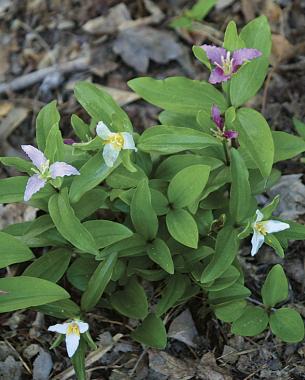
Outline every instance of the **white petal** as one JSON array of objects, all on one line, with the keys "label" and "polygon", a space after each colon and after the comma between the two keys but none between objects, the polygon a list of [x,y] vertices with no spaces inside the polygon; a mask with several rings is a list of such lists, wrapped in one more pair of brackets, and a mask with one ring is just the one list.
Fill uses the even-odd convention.
[{"label": "white petal", "polygon": [[54,162],[50,167],[50,174],[53,180],[54,179],[57,177],[61,177],[75,175],[80,175],[79,171],[77,169],[70,165],[64,162]]},{"label": "white petal", "polygon": [[101,121],[97,124],[96,131],[97,135],[104,140],[106,140],[110,137],[114,135],[105,124]]},{"label": "white petal", "polygon": [[105,144],[103,151],[103,157],[107,166],[112,168],[119,155],[120,151],[116,146],[110,143],[109,144]]},{"label": "white petal", "polygon": [[286,223],[281,222],[276,220],[270,220],[265,222],[264,221],[264,226],[266,230],[268,233],[272,233],[282,231],[287,229],[290,228],[290,225]]},{"label": "white petal", "polygon": [[24,201],[26,202],[36,193],[42,188],[45,186],[46,182],[46,180],[39,178],[41,177],[37,174],[32,175],[34,176],[29,177],[25,190],[24,197]]},{"label": "white petal", "polygon": [[43,165],[47,162],[47,159],[41,151],[34,147],[30,145],[21,145],[21,147],[23,150],[31,160],[36,167],[40,170]]},{"label": "white petal", "polygon": [[68,356],[71,358],[75,353],[79,345],[80,336],[78,334],[74,334],[72,333],[68,335],[66,335],[65,342],[66,340],[66,345]]},{"label": "white petal", "polygon": [[88,331],[89,327],[88,323],[87,323],[80,321],[75,321],[75,324],[76,322],[79,328],[81,334],[82,333],[86,333],[84,332]]},{"label": "white petal", "polygon": [[256,222],[258,222],[262,221],[264,216],[263,215],[259,210],[256,210],[256,216],[257,214]]},{"label": "white petal", "polygon": [[50,326],[49,325],[48,331],[55,332],[62,334],[66,334],[67,329],[69,325],[69,323],[64,323],[62,324],[58,324]]},{"label": "white petal", "polygon": [[252,246],[251,252],[251,256],[255,256],[262,245],[263,245],[264,241],[264,235],[258,233],[255,229],[251,240]]},{"label": "white petal", "polygon": [[121,133],[124,139],[124,142],[123,149],[131,149],[137,151],[132,134],[131,134],[127,132],[122,132],[124,133]]}]

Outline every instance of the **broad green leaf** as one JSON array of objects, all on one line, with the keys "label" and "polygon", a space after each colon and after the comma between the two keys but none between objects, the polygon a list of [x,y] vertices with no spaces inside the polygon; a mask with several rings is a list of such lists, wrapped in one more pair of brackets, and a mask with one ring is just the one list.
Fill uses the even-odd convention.
[{"label": "broad green leaf", "polygon": [[121,314],[130,318],[139,319],[143,319],[147,316],[148,312],[148,304],[145,292],[142,286],[137,282],[136,278],[132,277],[129,281],[125,286],[124,290],[117,292],[111,295],[110,300],[112,306],[116,310]]},{"label": "broad green leaf", "polygon": [[225,289],[231,286],[240,278],[240,274],[239,270],[232,265],[224,272],[224,273],[210,284],[205,284],[204,288],[205,288],[209,291],[218,291],[224,289]]},{"label": "broad green leaf", "polygon": [[64,160],[64,144],[63,142],[61,133],[58,126],[57,124],[53,125],[49,132],[47,136],[45,149],[44,152],[45,156],[51,161],[49,162],[62,161]]},{"label": "broad green leaf", "polygon": [[202,192],[208,180],[210,172],[210,167],[206,165],[193,165],[183,169],[176,174],[171,181],[168,188],[168,198],[171,205],[175,208],[182,208],[188,206],[197,200]]},{"label": "broad green leaf", "polygon": [[255,95],[262,85],[268,72],[269,60],[264,57],[260,57],[253,59],[255,60],[245,63],[232,77],[230,84],[230,95],[231,101],[233,106],[237,107],[242,105]]},{"label": "broad green leaf", "polygon": [[273,333],[279,338],[285,342],[290,343],[296,343],[302,341],[304,338],[304,323],[299,313],[293,309],[287,308],[282,308],[275,311],[270,315],[270,326]]},{"label": "broad green leaf", "polygon": [[274,249],[277,254],[282,258],[284,258],[284,251],[282,247],[280,242],[275,235],[271,234],[267,234],[265,238],[265,243]]},{"label": "broad green leaf", "polygon": [[274,153],[274,162],[277,162],[293,158],[294,157],[305,151],[305,143],[304,139],[285,132],[277,131],[273,131],[272,134],[274,145],[275,152]]},{"label": "broad green leaf", "polygon": [[56,101],[54,100],[45,106],[41,109],[37,116],[36,123],[36,139],[38,148],[42,151],[45,150],[47,138],[50,131],[53,126],[58,124],[60,120],[60,115],[57,110]]},{"label": "broad green leaf", "polygon": [[227,26],[225,31],[223,47],[227,50],[232,51],[246,47],[244,42],[238,35],[236,24],[234,21],[230,21]]},{"label": "broad green leaf", "polygon": [[239,245],[238,241],[237,232],[232,226],[225,227],[218,233],[216,241],[215,252],[211,260],[203,272],[201,278],[201,282],[207,283],[216,279],[222,275],[229,267],[232,263],[236,256],[238,252]]},{"label": "broad green leaf", "polygon": [[98,262],[92,258],[84,257],[78,257],[72,264],[69,268],[67,272],[67,278],[70,283],[76,288],[83,292],[86,288],[91,277],[98,266]]},{"label": "broad green leaf", "polygon": [[210,304],[220,304],[233,301],[244,299],[249,296],[251,295],[251,294],[250,290],[241,284],[237,282],[231,286],[225,289],[218,291],[213,292],[209,292],[208,296]]},{"label": "broad green leaf", "polygon": [[85,252],[93,254],[98,254],[98,249],[93,237],[87,229],[82,225],[80,221],[75,215],[75,213],[69,202],[67,191],[66,187],[61,193],[58,193],[52,196],[49,201],[49,212],[52,219],[57,229],[63,237],[76,247]]},{"label": "broad green leaf", "polygon": [[230,194],[230,203],[229,201],[230,213],[234,219],[237,223],[241,223],[245,219],[250,216],[252,203],[251,190],[249,182],[249,174],[245,164],[239,152],[235,149],[231,149],[231,174],[232,180]]},{"label": "broad green leaf", "polygon": [[249,22],[241,31],[240,35],[241,39],[245,42],[247,48],[255,48],[261,51],[265,57],[269,57],[271,50],[271,46],[272,44],[271,39],[271,35],[270,26],[268,20],[265,16],[261,16]]},{"label": "broad green leaf", "polygon": [[237,118],[239,122],[237,126],[239,134],[239,140],[241,145],[246,149],[253,160],[255,162],[263,177],[267,178],[270,175],[273,163],[274,155],[274,145],[269,125],[261,114],[252,109],[246,108],[240,108],[237,113]]},{"label": "broad green leaf", "polygon": [[70,189],[69,194],[72,203],[78,202],[85,193],[93,188],[106,179],[109,174],[114,170],[119,163],[119,161],[111,168],[106,165],[102,156],[102,152],[98,152],[88,161],[81,167],[79,176],[74,176]]},{"label": "broad green leaf", "polygon": [[295,129],[301,138],[305,139],[305,124],[301,121],[294,117],[293,120],[293,124]]},{"label": "broad green leaf", "polygon": [[117,242],[108,247],[107,247],[97,256],[96,257],[97,260],[102,259],[107,256],[111,254],[113,252],[117,252],[119,253],[119,257],[123,257],[136,256],[139,254],[146,252],[146,248],[147,244],[145,239],[140,235],[135,233],[130,237],[126,239]]},{"label": "broad green leaf", "polygon": [[265,306],[270,307],[274,307],[278,303],[282,302],[288,298],[288,282],[284,271],[281,265],[278,264],[273,266],[271,270],[270,270],[264,283],[261,291],[263,300]]},{"label": "broad green leaf", "polygon": [[80,139],[82,142],[88,141],[91,136],[89,125],[85,123],[82,119],[75,114],[74,113],[71,117],[71,124],[75,133]]},{"label": "broad green leaf", "polygon": [[7,233],[0,232],[0,268],[4,268],[10,265],[23,262],[30,260],[35,257],[32,252],[25,244],[20,241],[15,237]]},{"label": "broad green leaf", "polygon": [[84,227],[90,232],[94,239],[99,249],[104,248],[115,243],[132,236],[133,232],[128,228],[122,224],[114,222],[107,220],[91,220],[83,223]]},{"label": "broad green leaf", "polygon": [[238,319],[233,322],[231,330],[233,334],[244,336],[255,336],[263,332],[266,328],[268,324],[268,315],[265,310],[259,307],[251,306],[247,306],[242,314]]},{"label": "broad green leaf", "polygon": [[7,166],[11,166],[16,168],[17,170],[21,172],[25,172],[31,175],[33,174],[32,167],[33,169],[33,165],[31,162],[18,157],[0,157],[0,161],[3,165]]},{"label": "broad green leaf", "polygon": [[169,278],[169,280],[163,290],[159,301],[157,304],[155,311],[156,315],[159,317],[166,313],[170,308],[174,306],[177,301],[182,297],[185,291],[187,282],[185,276],[181,274],[175,274]]},{"label": "broad green leaf", "polygon": [[217,318],[225,322],[232,322],[239,318],[243,312],[247,304],[245,300],[238,300],[236,301],[227,302],[225,303],[216,305],[214,308],[214,312]]},{"label": "broad green leaf", "polygon": [[205,133],[195,130],[189,128],[158,125],[160,126],[155,126],[145,130],[145,131],[141,136],[138,143],[138,148],[143,151],[150,153],[169,154],[181,152],[187,150],[203,149],[209,146],[219,145],[219,141],[215,138]]},{"label": "broad green leaf", "polygon": [[114,267],[117,261],[117,253],[114,253],[106,258],[105,260],[100,263],[94,272],[89,281],[85,291],[82,296],[81,301],[81,309],[86,312],[92,310],[99,301],[103,293],[111,278]]},{"label": "broad green leaf", "polygon": [[193,46],[192,49],[194,56],[210,70],[211,70],[211,65],[209,60],[207,56],[205,51],[199,46]]},{"label": "broad green leaf", "polygon": [[0,312],[8,312],[20,309],[32,307],[45,304],[64,299],[69,298],[69,294],[62,288],[55,283],[42,279],[24,276],[20,276],[16,277],[8,277],[0,279],[0,288],[1,292],[0,301]]},{"label": "broad green leaf", "polygon": [[163,269],[170,274],[174,274],[174,264],[172,258],[171,253],[168,247],[165,242],[161,239],[160,238],[156,238],[148,247],[148,251],[147,252],[150,259],[156,263]]},{"label": "broad green leaf", "polygon": [[281,172],[277,169],[272,169],[272,170],[269,177],[267,178],[262,177],[262,176],[259,170],[249,170],[249,180],[253,196],[264,192],[278,182],[281,176]]},{"label": "broad green leaf", "polygon": [[217,2],[217,0],[197,0],[193,7],[185,12],[186,16],[192,19],[200,21],[204,19],[206,15],[207,15]]},{"label": "broad green leaf", "polygon": [[80,309],[78,305],[76,303],[69,299],[65,299],[65,300],[58,301],[35,307],[35,310],[51,316],[56,318],[65,319],[74,319],[75,317],[79,317],[80,313]]},{"label": "broad green leaf", "polygon": [[159,114],[159,118],[160,124],[165,125],[180,127],[184,127],[197,130],[202,130],[201,126],[197,123],[197,119],[196,116],[192,115],[185,115],[180,113],[169,111],[163,111]]},{"label": "broad green leaf", "polygon": [[73,204],[73,207],[75,211],[75,215],[81,220],[86,218],[91,215],[97,210],[100,208],[105,208],[105,202],[108,196],[107,192],[103,189],[100,187],[91,190],[85,193],[77,203]]},{"label": "broad green leaf", "polygon": [[279,232],[276,234],[277,238],[281,239],[298,240],[305,240],[305,225],[296,222],[284,220],[284,222],[289,224],[290,228],[283,231]]},{"label": "broad green leaf", "polygon": [[162,320],[154,314],[150,313],[144,320],[141,325],[136,328],[131,334],[131,336],[134,340],[139,342],[147,346],[159,349],[165,349],[167,342],[167,336],[164,324]]},{"label": "broad green leaf", "polygon": [[179,209],[175,210],[170,210],[166,217],[166,224],[169,232],[174,239],[180,243],[188,247],[193,248],[197,248],[198,244],[198,228],[196,223],[194,219],[189,212],[183,209]]},{"label": "broad green leaf", "polygon": [[10,203],[21,202],[23,201],[24,193],[27,181],[28,181],[28,177],[24,176],[17,176],[19,177],[14,177],[2,179],[0,179],[0,203]]},{"label": "broad green leaf", "polygon": [[69,265],[72,254],[72,251],[64,248],[60,248],[58,249],[52,250],[44,254],[27,267],[23,274],[25,276],[41,278],[53,282],[58,282],[65,273]]},{"label": "broad green leaf", "polygon": [[131,188],[136,187],[139,181],[145,178],[146,178],[146,176],[143,170],[139,168],[138,167],[136,172],[131,172],[121,165],[115,169],[107,178],[106,181],[107,185],[115,189],[127,189]]},{"label": "broad green leaf", "polygon": [[151,201],[151,196],[149,187],[147,179],[142,179],[139,183],[134,193],[130,207],[130,215],[134,226],[137,232],[142,235],[145,239],[150,240],[155,239],[158,229],[158,219],[156,214],[152,206]]},{"label": "broad green leaf", "polygon": [[100,87],[97,86],[89,82],[81,81],[76,84],[75,89],[75,96],[79,102],[93,119],[97,121],[103,121],[109,128],[112,123],[113,117],[115,116],[117,121],[120,126],[116,125],[111,125],[116,130],[132,132],[132,128],[131,123],[127,115],[118,105],[108,93]]},{"label": "broad green leaf", "polygon": [[223,95],[212,85],[204,81],[191,80],[183,77],[173,77],[162,80],[157,80],[147,77],[143,77],[134,79],[128,82],[129,87],[138,94],[145,100],[163,109],[184,114],[191,114],[196,115],[199,110],[203,110],[210,111],[213,104],[217,104],[222,111],[225,111],[227,104]]},{"label": "broad green leaf", "polygon": [[273,200],[261,209],[262,214],[264,215],[264,220],[269,220],[271,217],[273,213],[277,208],[279,204],[280,200],[280,195],[276,195]]}]

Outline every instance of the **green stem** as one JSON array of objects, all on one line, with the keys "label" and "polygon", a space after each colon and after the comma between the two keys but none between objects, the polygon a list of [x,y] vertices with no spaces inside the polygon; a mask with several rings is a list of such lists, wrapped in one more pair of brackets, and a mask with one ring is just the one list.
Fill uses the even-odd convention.
[{"label": "green stem", "polygon": [[225,157],[227,167],[228,166],[230,165],[230,155],[228,145],[226,140],[223,140],[223,145]]}]

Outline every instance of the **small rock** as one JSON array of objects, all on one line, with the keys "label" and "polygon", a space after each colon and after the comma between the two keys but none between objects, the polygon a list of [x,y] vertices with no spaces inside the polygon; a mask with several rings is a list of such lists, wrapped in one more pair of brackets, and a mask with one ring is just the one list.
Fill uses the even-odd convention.
[{"label": "small rock", "polygon": [[33,380],[47,380],[49,379],[49,375],[52,369],[53,365],[52,359],[50,354],[42,350],[41,351],[37,357],[34,361],[33,366]]},{"label": "small rock", "polygon": [[38,344],[31,344],[23,350],[23,355],[26,359],[30,360],[40,352],[41,348]]},{"label": "small rock", "polygon": [[22,379],[22,364],[20,361],[16,361],[13,356],[8,356],[4,362],[0,362],[0,379],[7,380],[18,380]]},{"label": "small rock", "polygon": [[227,345],[225,345],[221,357],[222,355],[222,360],[227,363],[232,364],[236,363],[239,357],[236,353],[238,352],[237,350]]}]

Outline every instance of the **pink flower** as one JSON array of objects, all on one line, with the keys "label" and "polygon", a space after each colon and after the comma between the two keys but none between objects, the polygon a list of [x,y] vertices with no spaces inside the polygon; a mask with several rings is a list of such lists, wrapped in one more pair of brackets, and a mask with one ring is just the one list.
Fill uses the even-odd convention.
[{"label": "pink flower", "polygon": [[239,137],[238,136],[238,132],[233,130],[225,130],[225,125],[224,120],[221,115],[219,108],[215,105],[213,105],[211,111],[211,115],[212,119],[216,125],[217,126],[217,130],[216,132],[214,131],[217,137],[224,138],[228,140]]},{"label": "pink flower", "polygon": [[201,47],[205,52],[208,58],[212,64],[216,66],[212,71],[209,78],[209,83],[214,84],[224,82],[230,79],[233,73],[235,73],[244,62],[250,61],[256,58],[261,56],[262,54],[259,50],[250,48],[244,48],[236,50],[232,53],[232,58],[231,53],[224,48],[222,48],[210,45],[202,45]]},{"label": "pink flower", "polygon": [[72,166],[64,162],[56,162],[50,165],[49,162],[42,152],[36,148],[30,145],[21,145],[21,147],[30,159],[36,168],[37,169],[31,169],[36,173],[30,177],[27,183],[24,195],[24,201],[28,201],[32,196],[45,186],[48,181],[52,179],[56,179],[57,177],[61,177],[73,175],[80,175],[78,170]]}]

